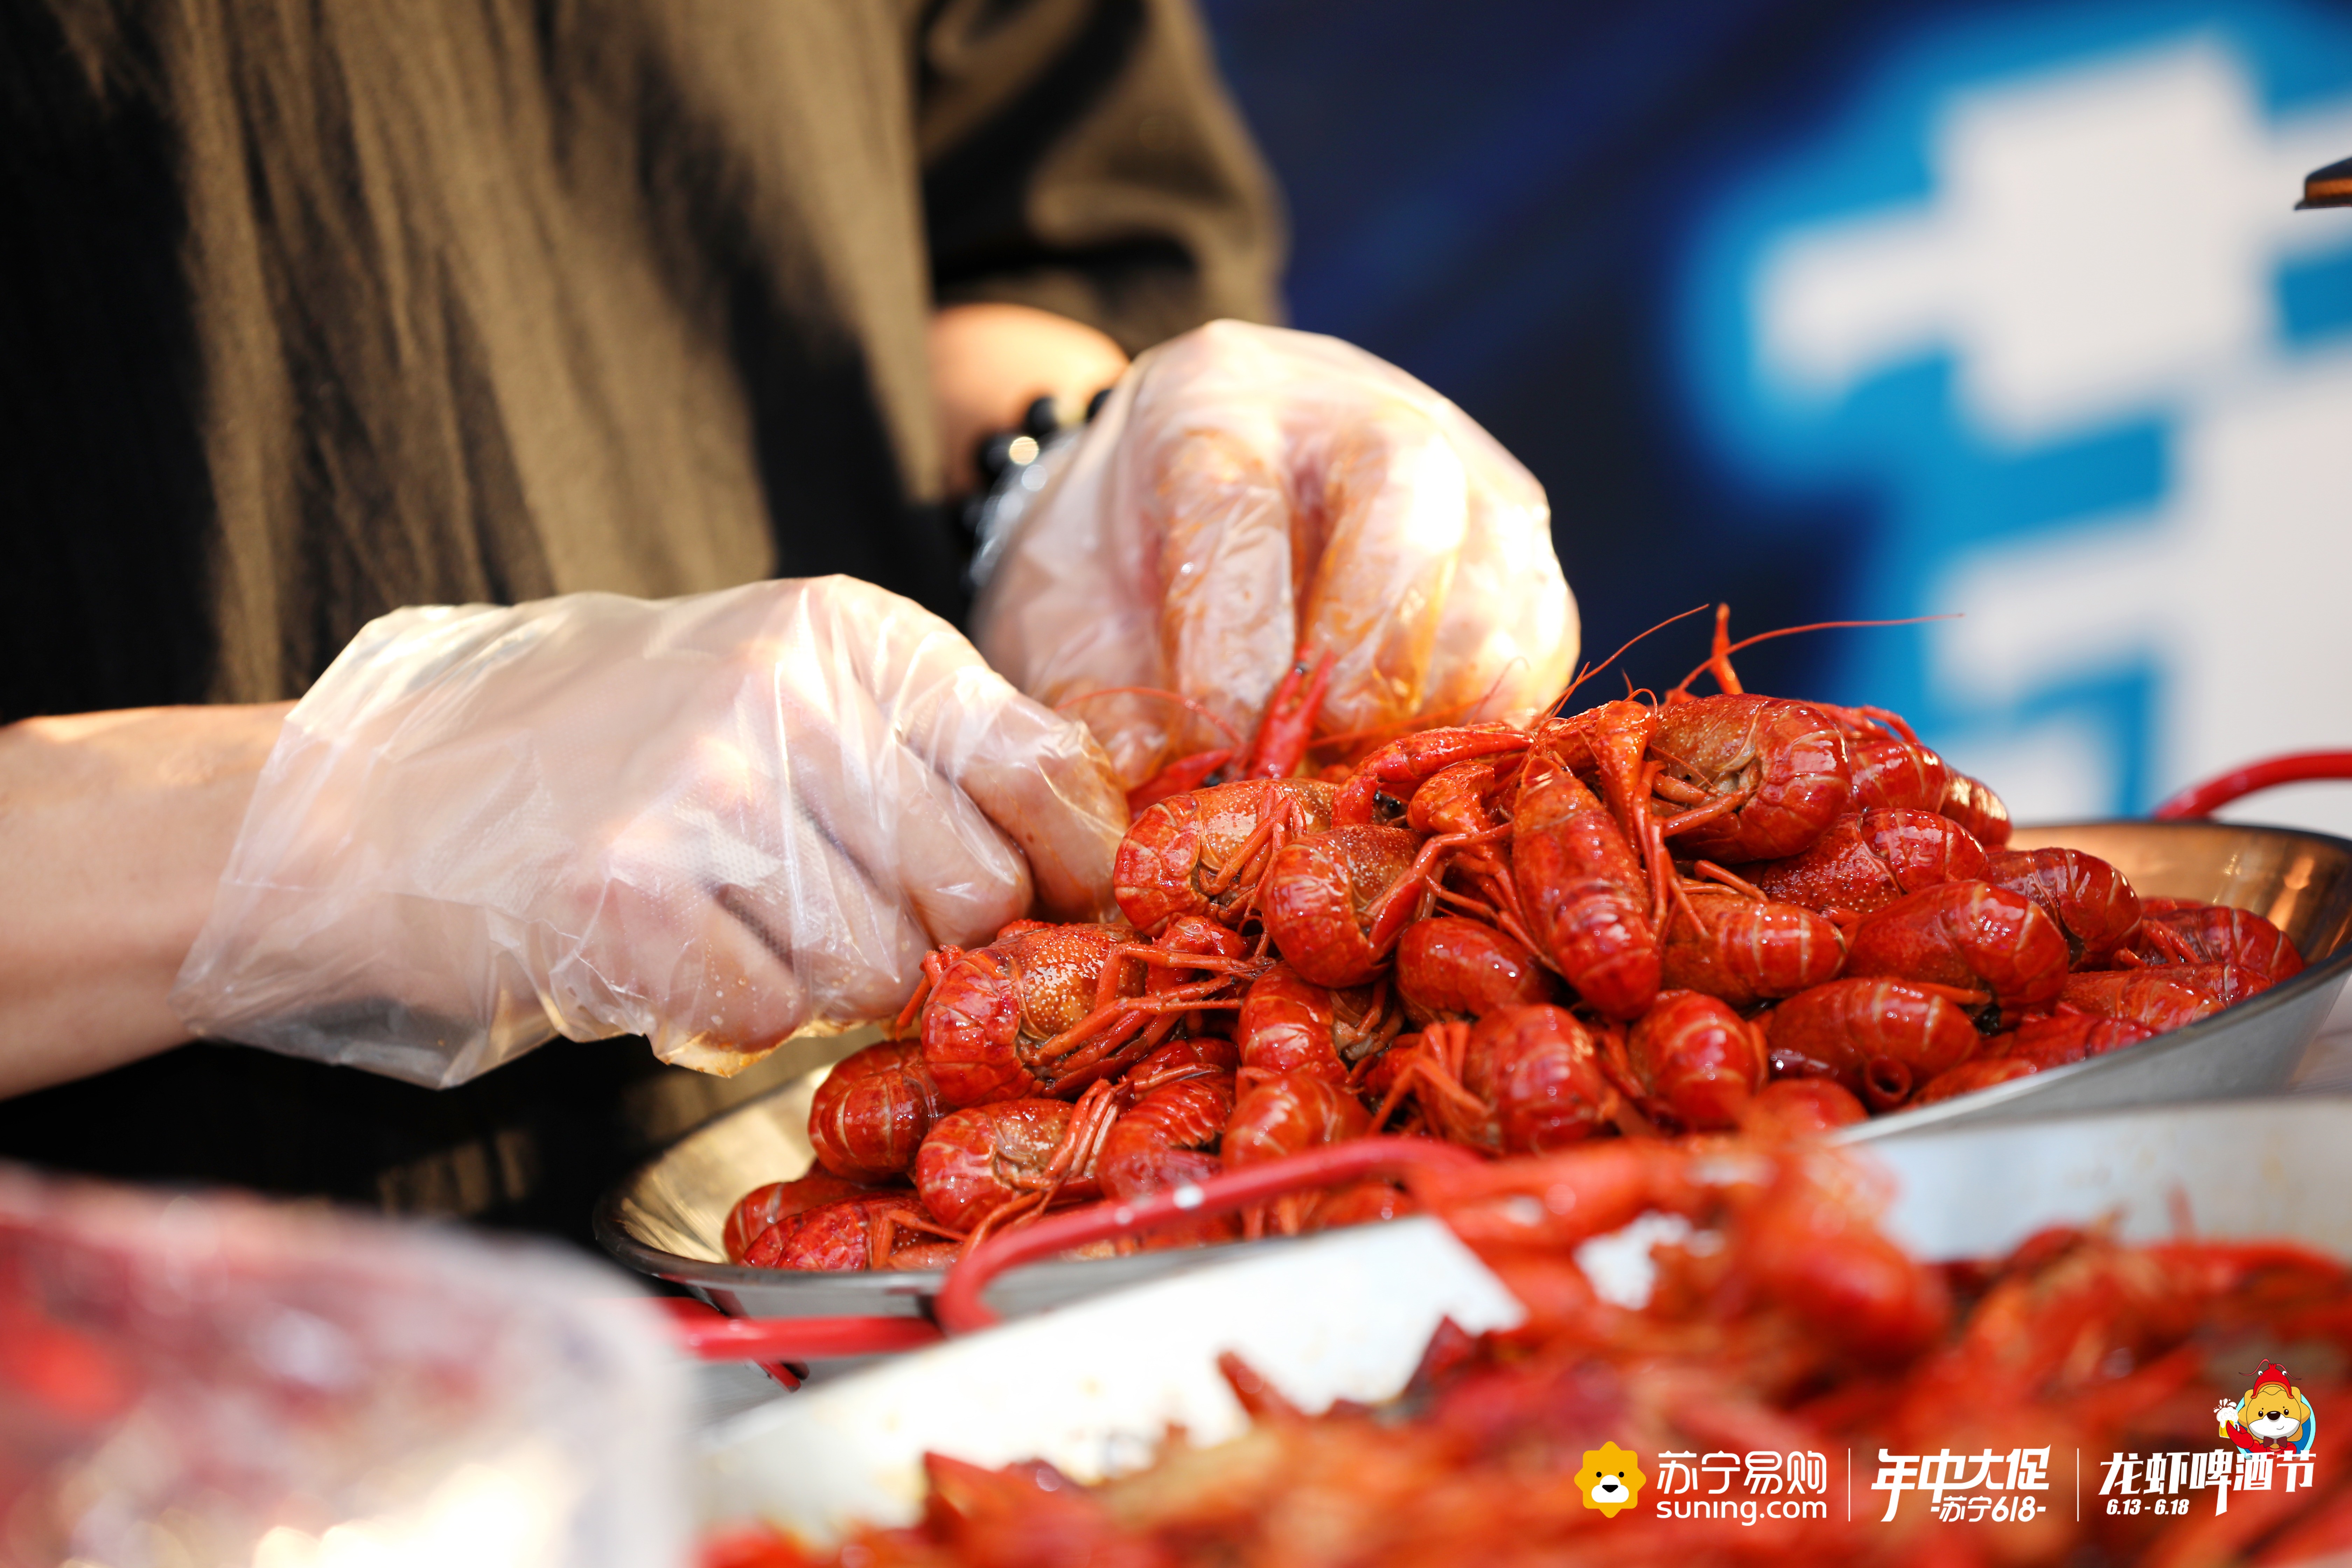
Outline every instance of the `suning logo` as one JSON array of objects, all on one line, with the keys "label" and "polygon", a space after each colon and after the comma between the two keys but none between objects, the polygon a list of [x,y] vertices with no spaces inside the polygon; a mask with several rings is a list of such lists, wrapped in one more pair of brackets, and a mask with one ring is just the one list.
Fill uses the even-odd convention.
[{"label": "suning logo", "polygon": [[1827,1520],[1828,1457],[1817,1451],[1701,1452],[1694,1450],[1661,1452],[1655,1512],[1661,1520],[1731,1520],[1752,1528],[1760,1518],[1773,1520]]},{"label": "suning logo", "polygon": [[1647,1479],[1640,1466],[1639,1455],[1609,1441],[1599,1450],[1586,1451],[1577,1479],[1586,1508],[1601,1511],[1605,1518],[1615,1518],[1620,1511],[1638,1504],[1640,1492]]}]

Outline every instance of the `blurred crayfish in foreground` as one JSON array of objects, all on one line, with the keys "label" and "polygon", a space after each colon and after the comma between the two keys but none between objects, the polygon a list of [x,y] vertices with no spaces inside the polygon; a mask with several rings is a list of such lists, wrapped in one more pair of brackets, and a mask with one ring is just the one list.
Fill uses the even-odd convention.
[{"label": "blurred crayfish in foreground", "polygon": [[[1149,1468],[1086,1489],[1037,1462],[992,1470],[933,1454],[928,1514],[917,1529],[863,1531],[824,1557],[759,1531],[711,1545],[709,1568],[1061,1563],[1197,1564],[1681,1563],[2078,1564],[2304,1562],[2352,1548],[2352,1486],[2322,1457],[2308,1485],[2189,1493],[2173,1479],[2137,1490],[2141,1505],[2103,1507],[2099,1477],[2109,1456],[2233,1457],[2216,1434],[2213,1399],[2275,1354],[2295,1368],[2310,1410],[2339,1408],[2352,1396],[2352,1276],[2341,1263],[2288,1244],[2186,1240],[2128,1247],[2094,1231],[2047,1230],[1997,1261],[1937,1266],[1911,1259],[1877,1228],[1885,1195],[1869,1168],[1812,1142],[1697,1138],[1680,1143],[1628,1140],[1410,1177],[1414,1197],[1476,1251],[1528,1308],[1521,1327],[1476,1341],[1444,1325],[1395,1406],[1301,1415],[1269,1381],[1229,1358],[1226,1373],[1255,1423],[1235,1441],[1197,1449],[1173,1433]],[[1964,1457],[1944,1494],[1875,1487],[1882,1455]],[[1589,1246],[1640,1218],[1654,1237],[1642,1280],[1601,1268]],[[1597,1508],[1591,1461],[1613,1448],[1627,1462],[1624,1508]]]}]

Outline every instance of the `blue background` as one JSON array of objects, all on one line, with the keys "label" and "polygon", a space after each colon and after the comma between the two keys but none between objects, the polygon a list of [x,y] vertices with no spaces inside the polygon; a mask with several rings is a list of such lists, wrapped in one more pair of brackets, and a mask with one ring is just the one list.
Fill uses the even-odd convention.
[{"label": "blue background", "polygon": [[[1826,0],[1658,0],[1616,8],[1507,0],[1426,3],[1206,0],[1227,78],[1286,191],[1295,237],[1286,294],[1293,324],[1348,338],[1403,366],[1457,401],[1534,469],[1552,499],[1557,545],[1584,616],[1588,658],[1691,605],[1728,598],[1738,632],[1817,619],[1926,614],[1935,569],[1968,543],[2160,500],[2169,479],[2165,426],[2155,413],[2025,451],[1989,451],[1953,414],[1949,357],[1927,353],[1871,372],[1828,408],[1795,415],[1756,386],[1744,291],[1761,250],[1792,228],[1932,195],[1927,148],[1934,111],[1956,89],[2094,62],[2202,30],[2250,63],[2267,111],[2352,100],[2352,5],[1908,5]],[[1906,628],[1817,633],[1765,645],[1740,660],[1750,687],[1901,706],[1945,745],[2062,717],[2105,759],[2106,810],[2138,811],[2187,780],[2162,776],[2154,733],[2168,695],[2159,666],[2110,661],[2077,673],[2061,668],[2008,710],[1961,712],[1925,676],[1926,633]],[[2292,346],[2328,346],[2352,331],[2352,250],[2281,264],[2278,315]],[[1662,688],[1701,657],[1697,618],[1634,656],[1634,679]]]}]

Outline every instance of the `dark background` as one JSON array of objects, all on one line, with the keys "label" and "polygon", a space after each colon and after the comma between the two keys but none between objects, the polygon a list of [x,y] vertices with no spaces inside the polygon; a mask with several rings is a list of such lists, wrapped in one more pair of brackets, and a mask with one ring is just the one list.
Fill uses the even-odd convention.
[{"label": "dark background", "polygon": [[[1555,541],[1584,618],[1586,657],[1597,658],[1662,617],[1711,600],[1731,600],[1737,633],[1850,615],[1849,542],[1873,522],[1866,497],[1814,499],[1784,516],[1717,468],[1692,430],[1664,342],[1680,254],[1727,175],[1809,135],[1890,40],[1969,7],[1840,0],[1656,0],[1620,6],[1496,0],[1444,5],[1381,0],[1336,6],[1309,0],[1206,0],[1226,74],[1291,204],[1294,251],[1286,290],[1293,325],[1349,339],[1413,372],[1482,422],[1543,481],[1555,511]],[[1827,655],[1818,636],[1764,644],[1740,662],[1750,686],[1797,694],[1817,689]],[[1668,685],[1704,654],[1697,616],[1628,658],[1637,682]]]}]

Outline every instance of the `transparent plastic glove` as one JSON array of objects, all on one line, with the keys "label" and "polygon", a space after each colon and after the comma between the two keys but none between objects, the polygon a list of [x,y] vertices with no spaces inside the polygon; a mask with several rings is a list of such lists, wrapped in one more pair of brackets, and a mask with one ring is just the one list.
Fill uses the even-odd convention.
[{"label": "transparent plastic glove", "polygon": [[1057,479],[1009,537],[977,608],[975,640],[993,666],[1032,696],[1084,717],[1111,752],[1124,784],[1133,787],[1175,757],[1231,743],[1225,731],[1157,696],[1086,694],[1132,686],[1176,691],[1204,705],[1246,740],[1300,647],[1332,658],[1331,677],[1313,729],[1336,740],[1318,757],[1334,761],[1393,733],[1427,724],[1528,719],[1564,686],[1579,644],[1576,611],[1550,542],[1549,506],[1534,477],[1458,408],[1400,370],[1334,338],[1222,321],[1156,348],[1134,363]]},{"label": "transparent plastic glove", "polygon": [[777,582],[660,603],[590,593],[516,606],[408,608],[366,626],[293,711],[263,773],[210,916],[183,968],[172,1001],[194,1031],[439,1086],[463,1081],[548,1039],[646,1033],[663,1059],[723,1074],[740,1068],[793,1033],[887,1016],[911,991],[929,947],[977,942],[1034,906],[1054,918],[1091,918],[1109,906],[1109,871],[1127,813],[1104,756],[1084,730],[1013,691],[953,628],[914,604],[856,580]]}]

